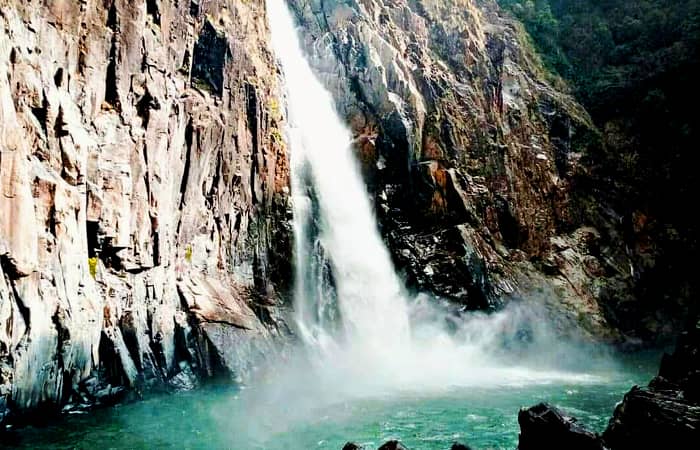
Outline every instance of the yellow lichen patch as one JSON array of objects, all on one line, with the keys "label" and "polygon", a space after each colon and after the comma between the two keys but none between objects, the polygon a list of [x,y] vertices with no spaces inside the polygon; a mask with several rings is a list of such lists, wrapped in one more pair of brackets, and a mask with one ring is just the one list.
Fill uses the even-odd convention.
[{"label": "yellow lichen patch", "polygon": [[97,278],[96,277],[97,272],[98,258],[96,257],[91,257],[93,258],[88,258],[88,264],[89,272],[93,279]]},{"label": "yellow lichen patch", "polygon": [[193,250],[191,245],[187,245],[185,249],[185,259],[187,262],[191,262],[193,253]]},{"label": "yellow lichen patch", "polygon": [[277,120],[280,116],[280,112],[281,112],[279,103],[275,97],[271,98],[268,104],[269,108],[270,115]]}]

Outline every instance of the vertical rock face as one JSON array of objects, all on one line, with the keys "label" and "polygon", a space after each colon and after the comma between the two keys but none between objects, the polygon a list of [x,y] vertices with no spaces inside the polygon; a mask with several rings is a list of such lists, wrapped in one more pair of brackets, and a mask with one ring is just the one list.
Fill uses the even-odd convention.
[{"label": "vertical rock face", "polygon": [[68,403],[91,403],[127,387],[151,386],[173,380],[177,386],[189,386],[197,376],[228,375],[245,376],[256,353],[264,351],[280,330],[276,306],[289,278],[288,176],[285,150],[279,138],[279,111],[268,108],[276,94],[276,69],[267,46],[267,28],[263,1],[90,0],[86,1],[18,2],[0,1],[0,265],[0,422],[7,412]]},{"label": "vertical rock face", "polygon": [[384,233],[398,265],[417,289],[426,290],[473,308],[494,308],[503,297],[529,291],[546,292],[554,308],[563,309],[572,321],[579,322],[594,334],[615,338],[598,303],[601,282],[616,273],[628,274],[623,252],[607,255],[598,230],[586,226],[586,209],[576,194],[576,180],[587,177],[582,155],[594,153],[600,140],[586,113],[575,101],[553,88],[521,29],[503,15],[493,1],[457,0],[396,0],[290,1],[306,33],[306,46],[322,79],[335,94],[338,110],[349,119],[365,174],[370,181]]}]

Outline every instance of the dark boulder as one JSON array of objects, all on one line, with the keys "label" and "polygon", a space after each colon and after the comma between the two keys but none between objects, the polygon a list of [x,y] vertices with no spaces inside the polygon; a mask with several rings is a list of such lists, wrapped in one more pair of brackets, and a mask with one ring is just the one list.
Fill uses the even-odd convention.
[{"label": "dark boulder", "polygon": [[548,405],[542,404],[520,412],[519,421],[521,429],[519,450],[576,449],[586,449],[635,450],[648,448],[691,449],[697,448],[700,443],[700,354],[700,321],[691,321],[690,327],[679,337],[676,350],[673,354],[664,356],[659,373],[646,388],[634,387],[617,407],[607,429],[601,437],[587,431],[570,418]]},{"label": "dark boulder", "polygon": [[671,356],[667,354],[663,357],[658,377],[651,382],[650,387],[656,390],[674,390],[681,391],[685,399],[696,403],[700,403],[700,320],[679,336],[675,352]]},{"label": "dark boulder", "polygon": [[456,442],[452,445],[451,450],[472,450],[470,446],[457,442]]},{"label": "dark boulder", "polygon": [[521,410],[518,416],[518,420],[521,428],[518,450],[557,450],[561,449],[574,450],[600,450],[604,448],[599,437],[578,424],[574,418],[567,416],[553,406],[541,403],[533,407]]},{"label": "dark boulder", "polygon": [[658,376],[645,388],[634,387],[625,397],[622,403],[617,407],[608,427],[603,436],[606,445],[615,450],[646,448],[672,448],[677,449],[696,448],[700,441],[700,368],[700,323],[696,323],[679,337],[676,350],[672,355],[664,355]]},{"label": "dark boulder", "polygon": [[360,445],[353,442],[349,442],[345,444],[342,450],[362,450],[365,448],[364,447]]},{"label": "dark boulder", "polygon": [[392,440],[387,442],[378,449],[379,450],[409,450],[402,443],[396,440]]},{"label": "dark boulder", "polygon": [[678,391],[657,391],[651,388],[644,388],[634,387],[625,397],[622,403],[617,407],[608,427],[603,436],[606,446],[614,450],[620,450],[648,448],[691,449],[700,446],[700,405],[683,398]]}]

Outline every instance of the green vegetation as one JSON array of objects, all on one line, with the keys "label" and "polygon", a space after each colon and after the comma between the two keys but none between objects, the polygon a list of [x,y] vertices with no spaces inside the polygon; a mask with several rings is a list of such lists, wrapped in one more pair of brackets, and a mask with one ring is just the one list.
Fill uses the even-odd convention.
[{"label": "green vegetation", "polygon": [[604,94],[613,94],[617,99],[650,84],[657,86],[664,76],[690,66],[697,66],[700,19],[700,0],[638,0],[634,1],[622,0],[499,0],[500,4],[522,21],[549,68],[571,82],[577,94],[588,107],[602,106],[607,100],[598,98]]},{"label": "green vegetation", "polygon": [[584,104],[605,136],[607,150],[594,161],[601,179],[609,181],[609,187],[630,211],[637,210],[680,228],[682,232],[694,230],[695,225],[675,203],[693,203],[698,192],[694,155],[697,146],[700,115],[695,111],[700,101],[698,82],[700,78],[700,0],[525,0],[498,0],[501,5],[522,21],[549,70],[566,80],[579,100]]}]

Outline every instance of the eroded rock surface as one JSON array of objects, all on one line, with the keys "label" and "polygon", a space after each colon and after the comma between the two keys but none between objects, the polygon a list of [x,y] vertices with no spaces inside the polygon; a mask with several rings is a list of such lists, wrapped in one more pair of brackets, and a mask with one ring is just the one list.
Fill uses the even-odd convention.
[{"label": "eroded rock surface", "polygon": [[113,397],[127,388],[143,388],[169,383],[180,388],[193,388],[199,378],[219,374],[244,378],[258,353],[268,348],[281,326],[276,309],[289,277],[288,173],[285,150],[279,138],[280,113],[269,108],[278,92],[276,68],[268,48],[268,33],[263,1],[85,1],[24,2],[0,1],[0,247],[0,421],[8,413],[67,403],[76,407]]},{"label": "eroded rock surface", "polygon": [[470,0],[394,0],[290,1],[305,31],[305,45],[321,78],[334,94],[338,109],[349,121],[382,225],[382,230],[396,261],[413,287],[476,309],[497,308],[504,297],[526,293],[548,298],[551,307],[564,313],[569,323],[579,323],[595,336],[615,341],[621,337],[610,325],[611,311],[599,302],[602,297],[620,299],[629,291],[630,268],[620,241],[615,241],[615,225],[601,231],[589,225],[585,202],[577,193],[579,180],[588,177],[583,156],[596,153],[599,137],[587,114],[574,100],[552,87],[519,26],[503,15],[494,2]]}]

